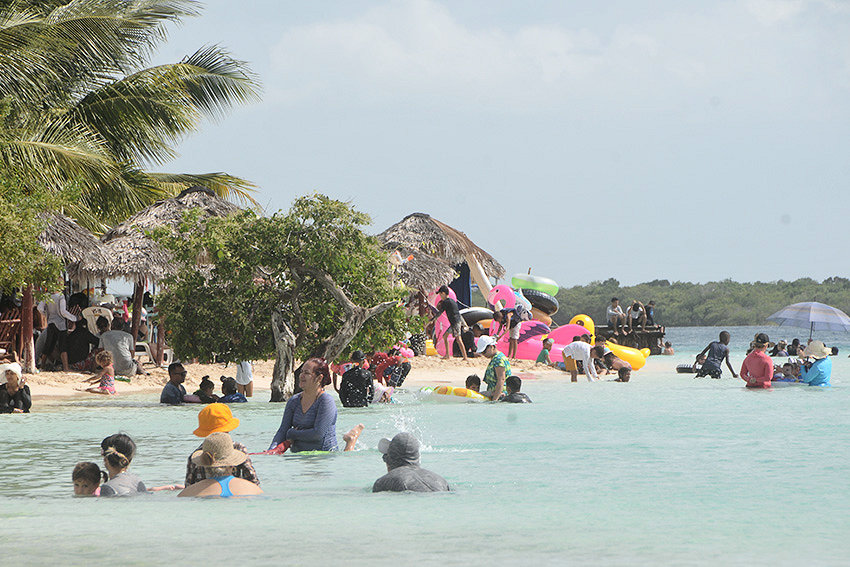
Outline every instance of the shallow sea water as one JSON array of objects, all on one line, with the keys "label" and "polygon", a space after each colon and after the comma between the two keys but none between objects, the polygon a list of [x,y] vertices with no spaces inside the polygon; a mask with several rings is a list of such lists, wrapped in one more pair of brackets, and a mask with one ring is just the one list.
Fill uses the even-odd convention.
[{"label": "shallow sea water", "polygon": [[[254,456],[265,495],[251,500],[187,500],[168,492],[123,499],[74,499],[70,475],[76,461],[99,461],[99,440],[115,431],[129,432],[140,448],[131,468],[150,486],[183,481],[186,457],[200,442],[193,435],[198,407],[163,408],[148,395],[64,402],[44,405],[28,416],[0,416],[0,524],[3,534],[3,557],[18,565],[109,563],[135,565],[238,562],[243,565],[286,564],[553,564],[756,564],[793,565],[846,564],[850,559],[850,451],[849,335],[816,335],[844,351],[834,359],[833,388],[786,387],[768,391],[746,391],[739,379],[699,379],[674,373],[676,364],[689,362],[721,329],[669,329],[677,356],[654,356],[629,384],[523,381],[532,405],[432,403],[420,401],[413,392],[403,393],[398,404],[339,412],[338,434],[359,422],[367,425],[356,452],[314,456]],[[379,438],[410,430],[423,442],[422,464],[448,478],[454,492],[446,494],[370,494],[371,483],[386,470],[376,449]],[[266,391],[253,401],[233,408],[242,425],[232,434],[252,451],[265,450],[279,423],[284,406],[265,403]],[[755,328],[730,328],[736,372]],[[795,330],[768,328],[771,336],[793,338]]]}]

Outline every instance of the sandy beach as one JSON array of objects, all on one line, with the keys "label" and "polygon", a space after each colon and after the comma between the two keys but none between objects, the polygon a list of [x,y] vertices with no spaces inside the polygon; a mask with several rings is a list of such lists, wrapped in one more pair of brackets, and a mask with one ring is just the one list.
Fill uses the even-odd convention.
[{"label": "sandy beach", "polygon": [[[405,383],[406,388],[419,387],[431,384],[446,384],[463,386],[468,375],[477,374],[483,377],[488,360],[484,358],[471,359],[466,362],[459,358],[446,360],[433,356],[411,358],[411,371]],[[94,375],[77,372],[42,372],[25,376],[35,401],[46,398],[89,397],[97,395],[83,391],[87,385],[82,382]],[[118,394],[159,393],[168,379],[166,367],[158,368],[151,364],[143,364],[149,375],[135,375],[129,383],[117,380],[115,386]],[[185,385],[187,391],[191,393],[197,388],[202,378],[207,375],[219,386],[218,378],[222,376],[235,377],[236,369],[234,365],[214,364],[185,364],[188,373]],[[566,378],[566,373],[529,361],[515,361],[512,365],[514,372],[524,379],[551,380],[561,380]],[[267,399],[273,372],[274,360],[254,362],[254,400]]]}]

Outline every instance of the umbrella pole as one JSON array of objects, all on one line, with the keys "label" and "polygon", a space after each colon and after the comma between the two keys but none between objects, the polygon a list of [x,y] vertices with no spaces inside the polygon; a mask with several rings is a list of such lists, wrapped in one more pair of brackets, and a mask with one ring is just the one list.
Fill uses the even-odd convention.
[{"label": "umbrella pole", "polygon": [[811,341],[813,333],[813,328],[814,322],[811,322],[810,333],[809,341]]}]

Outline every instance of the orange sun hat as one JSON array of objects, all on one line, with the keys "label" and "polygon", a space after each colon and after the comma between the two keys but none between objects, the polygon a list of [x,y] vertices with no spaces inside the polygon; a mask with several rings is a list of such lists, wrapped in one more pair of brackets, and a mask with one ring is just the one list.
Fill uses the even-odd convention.
[{"label": "orange sun hat", "polygon": [[229,406],[219,403],[213,403],[208,405],[198,413],[198,419],[199,427],[192,433],[199,437],[206,437],[212,433],[221,432],[229,432],[235,429],[239,426],[240,421],[233,416]]}]

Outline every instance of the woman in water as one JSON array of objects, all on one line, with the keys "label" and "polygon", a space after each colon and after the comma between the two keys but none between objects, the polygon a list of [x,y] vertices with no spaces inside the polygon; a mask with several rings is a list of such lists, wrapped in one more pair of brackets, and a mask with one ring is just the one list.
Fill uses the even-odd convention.
[{"label": "woman in water", "polygon": [[222,497],[256,495],[264,493],[258,486],[247,480],[234,476],[235,469],[249,458],[246,453],[235,448],[232,438],[226,432],[215,432],[206,437],[201,448],[193,453],[191,457],[192,463],[198,466],[204,467],[206,478],[187,487],[178,495],[182,497],[196,496],[201,497]]},{"label": "woman in water", "polygon": [[[281,425],[274,437],[269,451],[286,442],[293,452],[308,451],[333,451],[338,449],[336,434],[337,408],[332,396],[324,392],[324,387],[332,383],[327,362],[319,358],[311,358],[304,363],[298,377],[298,383],[302,390],[287,401]],[[342,438],[346,441],[345,451],[351,450],[363,429],[363,425],[359,424]]]},{"label": "woman in water", "polygon": [[120,433],[105,438],[101,443],[102,453],[109,480],[101,486],[100,496],[120,496],[146,492],[146,487],[139,477],[132,473],[126,472],[136,452],[136,445],[128,435]]}]

